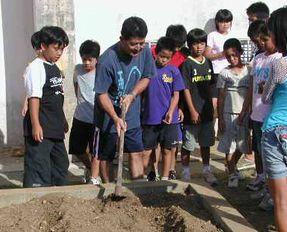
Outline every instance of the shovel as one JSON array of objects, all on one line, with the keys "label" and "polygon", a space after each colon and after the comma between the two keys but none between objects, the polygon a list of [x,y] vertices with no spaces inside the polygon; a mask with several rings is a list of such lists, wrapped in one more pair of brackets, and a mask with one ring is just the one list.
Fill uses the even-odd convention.
[{"label": "shovel", "polygon": [[[118,165],[117,176],[117,180],[115,190],[115,196],[121,196],[122,192],[122,178],[123,162],[123,158],[124,142],[125,132],[126,131],[122,130],[120,131],[120,135],[118,147]],[[124,104],[122,104],[121,109],[121,118],[125,124],[126,109],[126,105]]]}]

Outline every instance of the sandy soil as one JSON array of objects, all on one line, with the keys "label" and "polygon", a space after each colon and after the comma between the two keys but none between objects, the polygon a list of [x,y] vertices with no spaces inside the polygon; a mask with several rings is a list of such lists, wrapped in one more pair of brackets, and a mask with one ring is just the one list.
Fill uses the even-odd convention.
[{"label": "sandy soil", "polygon": [[185,231],[194,231],[199,232],[212,231],[222,231],[210,222],[209,216],[202,206],[197,195],[184,196],[180,194],[172,194],[150,195],[139,198],[130,193],[126,193],[126,198],[116,201],[110,197],[102,200],[98,199],[90,200],[77,199],[66,195],[47,195],[41,198],[32,200],[24,204],[12,206],[0,209],[0,232],[7,232],[27,231],[51,232],[55,231],[59,232],[70,231],[68,232],[84,231],[103,232],[115,231],[120,232],[141,231],[145,232],[162,231],[174,231],[178,232]]}]

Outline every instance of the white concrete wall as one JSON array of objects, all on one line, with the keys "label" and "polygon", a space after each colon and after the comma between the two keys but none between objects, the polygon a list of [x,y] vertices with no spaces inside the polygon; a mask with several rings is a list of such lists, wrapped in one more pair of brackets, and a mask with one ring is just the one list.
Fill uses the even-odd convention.
[{"label": "white concrete wall", "polygon": [[0,146],[5,145],[18,145],[23,144],[23,140],[22,117],[20,113],[21,107],[24,97],[23,78],[22,78],[25,67],[34,56],[30,41],[30,37],[33,32],[33,0],[27,0],[23,1],[15,0],[1,0],[0,27],[1,31],[0,36],[0,98],[0,134],[2,130],[4,137],[4,143],[0,144]]},{"label": "white concrete wall", "polygon": [[[103,51],[118,40],[122,23],[124,19],[130,16],[136,15],[141,17],[147,22],[149,30],[147,40],[156,40],[165,33],[167,26],[171,24],[183,24],[189,30],[195,27],[199,27],[204,29],[208,32],[212,29],[213,23],[213,18],[218,10],[224,8],[231,10],[234,16],[234,20],[232,30],[241,38],[245,38],[248,25],[247,18],[245,12],[246,8],[254,1],[244,0],[237,1],[225,0],[176,0],[147,0],[143,2],[128,0],[117,1],[113,0],[74,0],[75,24],[75,33],[77,56],[77,62],[81,62],[78,53],[79,46],[85,39],[94,39],[100,42]],[[22,132],[22,118],[20,114],[21,105],[24,97],[24,92],[22,75],[25,67],[34,56],[30,43],[30,37],[34,30],[33,5],[33,0],[1,0],[0,13],[0,147],[4,145],[18,145],[23,143]],[[286,0],[265,0],[271,11],[272,11],[286,4]],[[62,22],[64,19],[64,14],[59,15],[56,11],[53,17]],[[41,25],[41,17],[37,18],[37,25]],[[68,2],[65,0],[62,5]],[[39,11],[44,12],[45,8]]]},{"label": "white concrete wall", "polygon": [[[171,24],[183,24],[188,31],[195,27],[204,28],[208,33],[213,28],[213,19],[217,11],[224,8],[228,9],[234,14],[234,19],[232,29],[240,38],[247,38],[246,32],[248,25],[247,17],[245,12],[247,7],[255,1],[245,0],[240,0],[236,1],[230,0],[166,0],[148,0],[144,1],[124,0],[120,1],[110,0],[74,0],[75,10],[76,48],[78,49],[81,43],[87,39],[95,39],[100,43],[103,52],[108,47],[118,40],[122,23],[125,18],[136,15],[143,18],[148,25],[149,32],[146,40],[157,40],[160,36],[164,35],[167,27]],[[286,4],[286,0],[265,0],[264,2],[268,5],[271,11],[272,11]],[[80,62],[79,55],[76,60]]]}]

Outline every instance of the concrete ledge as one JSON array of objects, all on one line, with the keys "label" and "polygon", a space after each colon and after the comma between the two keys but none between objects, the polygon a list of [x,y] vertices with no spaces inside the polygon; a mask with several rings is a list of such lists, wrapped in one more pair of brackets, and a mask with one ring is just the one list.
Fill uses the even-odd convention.
[{"label": "concrete ledge", "polygon": [[[251,232],[256,231],[246,220],[241,214],[228,203],[224,197],[214,190],[201,179],[193,179],[191,183],[179,181],[142,182],[125,183],[123,192],[130,191],[139,196],[141,195],[153,193],[158,194],[166,192],[173,193],[179,193],[184,194],[185,189],[190,185],[193,190],[201,196],[204,207],[210,212],[215,222],[219,224],[224,231],[228,232],[232,231],[237,232]],[[48,187],[36,188],[18,189],[0,190],[0,208],[14,204],[19,204],[24,203],[34,198],[41,197],[45,195],[54,193],[67,194],[76,197],[85,199],[102,198],[111,194],[114,193],[115,185],[113,184],[106,184],[101,186],[85,185],[80,185],[57,187]]]},{"label": "concrete ledge", "polygon": [[[0,208],[14,204],[19,204],[24,203],[34,198],[42,197],[43,196],[49,194],[57,193],[62,194],[67,194],[76,197],[85,199],[102,198],[111,194],[114,193],[115,188],[115,184],[106,184],[101,186],[87,185],[76,185],[57,187],[26,188],[16,189],[6,189],[0,190]],[[151,193],[173,192],[176,193],[183,193],[184,187],[181,183],[176,183],[165,181],[167,182],[140,182],[130,183],[124,184],[123,192],[130,191],[137,195],[141,195]]]},{"label": "concrete ledge", "polygon": [[104,187],[96,187],[92,185],[78,185],[74,186],[52,187],[30,188],[14,189],[0,190],[0,208],[14,204],[19,204],[24,203],[33,199],[34,198],[38,198],[43,196],[49,194],[55,193],[66,194],[76,197],[86,199],[92,199],[96,197],[100,198],[104,196],[112,193],[112,188],[109,184]]},{"label": "concrete ledge", "polygon": [[193,179],[191,185],[192,188],[199,194],[206,209],[213,215],[214,219],[221,227],[225,232],[254,232],[256,231],[252,225],[243,217],[241,213],[237,210],[220,194],[203,181],[199,179]]}]

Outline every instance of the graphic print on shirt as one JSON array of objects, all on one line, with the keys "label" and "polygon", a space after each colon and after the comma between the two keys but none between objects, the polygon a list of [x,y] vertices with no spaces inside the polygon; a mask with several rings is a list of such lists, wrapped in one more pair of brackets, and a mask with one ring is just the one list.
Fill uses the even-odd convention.
[{"label": "graphic print on shirt", "polygon": [[208,74],[204,75],[198,75],[197,73],[197,69],[194,68],[193,71],[191,79],[192,79],[192,83],[206,81],[210,81],[212,76],[211,77],[212,70],[210,69],[208,70]]},{"label": "graphic print on shirt", "polygon": [[117,72],[117,79],[116,77],[117,85],[117,91],[118,93],[114,100],[114,105],[116,106],[120,106],[120,98],[125,95],[127,94],[128,87],[131,82],[132,82],[136,83],[140,78],[141,77],[141,73],[137,66],[133,66],[130,71],[126,79],[125,81],[125,79],[123,71],[121,70]]},{"label": "graphic print on shirt", "polygon": [[63,86],[63,81],[62,74],[60,74],[60,77],[55,76],[50,78],[49,83],[50,81],[50,87],[52,88],[56,88],[56,87],[60,86],[60,90],[57,88],[57,90],[55,92],[56,95],[60,94],[64,95]]},{"label": "graphic print on shirt", "polygon": [[173,77],[169,77],[165,72],[162,76],[162,79],[164,83],[172,83],[173,81]]},{"label": "graphic print on shirt", "polygon": [[254,93],[261,94],[263,93],[263,87],[262,83],[265,83],[268,79],[270,76],[271,71],[270,67],[259,67],[255,69],[255,80]]}]

